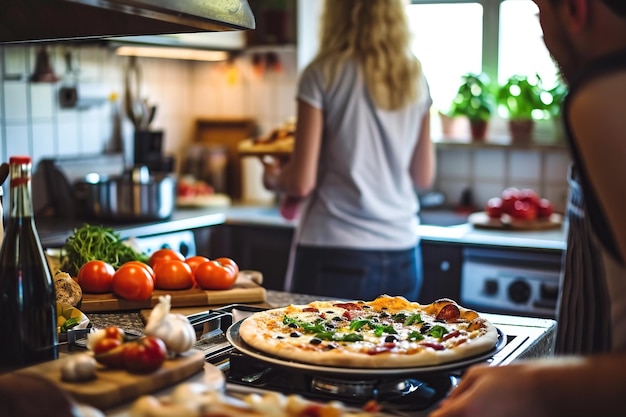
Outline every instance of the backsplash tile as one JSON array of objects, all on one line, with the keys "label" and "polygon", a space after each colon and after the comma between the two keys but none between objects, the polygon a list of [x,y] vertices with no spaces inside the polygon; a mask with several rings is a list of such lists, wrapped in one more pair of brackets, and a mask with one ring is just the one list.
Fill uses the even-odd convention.
[{"label": "backsplash tile", "polygon": [[532,182],[537,182],[541,174],[540,151],[530,151],[518,150],[510,153],[507,174],[509,182],[513,184],[518,183],[523,185]]},{"label": "backsplash tile", "polygon": [[5,79],[16,79],[26,80],[28,74],[27,71],[27,52],[29,48],[21,47],[13,47],[9,48],[5,48],[3,56],[4,60],[4,73],[3,75]]},{"label": "backsplash tile", "polygon": [[24,122],[28,121],[28,84],[20,81],[8,81],[4,83],[4,118],[7,123]]},{"label": "backsplash tile", "polygon": [[471,192],[473,203],[478,210],[482,209],[489,198],[499,196],[505,187],[532,188],[542,196],[551,200],[558,211],[564,211],[567,189],[566,175],[569,159],[566,148],[537,147],[532,150],[514,148],[498,147],[494,148],[469,145],[470,146],[450,147],[444,146],[437,149],[438,163],[437,174],[433,188],[446,196],[446,206],[455,207],[459,202],[463,192],[468,188]]},{"label": "backsplash tile", "polygon": [[31,157],[32,155],[33,166],[36,166],[41,159],[47,156],[55,154],[55,136],[54,132],[55,126],[51,121],[49,122],[41,122],[33,123],[32,127],[33,145]]},{"label": "backsplash tile", "polygon": [[565,178],[564,176],[568,171],[571,160],[569,153],[565,152],[547,152],[545,156],[544,165],[544,178],[547,183],[553,183],[562,184]]},{"label": "backsplash tile", "polygon": [[487,150],[480,152],[474,152],[473,164],[474,180],[481,180],[492,181],[497,178],[502,178],[505,176],[506,168],[506,154],[505,150],[496,149],[492,150]]},{"label": "backsplash tile", "polygon": [[460,203],[464,190],[471,189],[472,185],[469,181],[469,179],[461,180],[463,179],[451,179],[441,178],[437,183],[437,189],[443,193],[445,197],[445,205],[451,207],[455,207]]},{"label": "backsplash tile", "polygon": [[[277,50],[281,66],[274,69],[253,66],[253,51],[247,51],[228,63],[194,62],[147,58],[137,59],[143,74],[142,97],[158,107],[152,128],[164,131],[164,153],[174,155],[180,164],[188,146],[195,140],[195,122],[196,118],[249,117],[257,119],[259,134],[266,134],[296,114],[296,93],[298,76],[295,50]],[[35,64],[36,46],[3,46],[0,51],[5,71],[0,84],[0,96],[4,98],[0,120],[0,157],[3,161],[12,154],[27,153],[37,159],[59,155],[72,155],[102,152],[111,137],[112,103],[108,101],[85,110],[61,109],[57,101],[57,89],[64,81],[54,84],[30,84],[27,79]],[[469,146],[437,149],[438,165],[434,188],[446,195],[448,204],[457,205],[464,190],[471,190],[475,205],[480,208],[489,197],[496,195],[508,185],[535,185],[549,198],[553,197],[561,205],[567,190],[565,178],[569,159],[566,152],[561,150],[533,151]],[[101,86],[106,94],[116,93],[123,112],[124,72],[129,58],[116,56],[110,47],[72,47],[71,52],[78,69],[79,82]],[[63,79],[68,75],[64,55],[68,50],[66,46],[51,46],[49,50],[55,72]],[[133,127],[128,118],[122,114],[126,160],[131,164]]]},{"label": "backsplash tile", "polygon": [[438,159],[437,166],[438,175],[447,179],[457,178],[463,180],[468,180],[471,176],[471,153],[464,149],[453,149],[447,150],[438,150],[437,155]]},{"label": "backsplash tile", "polygon": [[482,210],[485,206],[488,200],[491,198],[500,196],[502,191],[505,187],[505,183],[501,180],[490,181],[486,180],[482,180],[476,183],[473,189],[473,202],[477,209]]},{"label": "backsplash tile", "polygon": [[30,88],[31,116],[33,120],[46,120],[50,123],[54,113],[55,101],[57,97],[56,93],[57,91],[54,84],[46,83],[31,83]]},{"label": "backsplash tile", "polygon": [[6,126],[6,131],[7,136],[6,141],[6,150],[8,156],[17,155],[32,155],[32,149],[30,145],[29,134],[29,127],[25,124],[14,124]]}]

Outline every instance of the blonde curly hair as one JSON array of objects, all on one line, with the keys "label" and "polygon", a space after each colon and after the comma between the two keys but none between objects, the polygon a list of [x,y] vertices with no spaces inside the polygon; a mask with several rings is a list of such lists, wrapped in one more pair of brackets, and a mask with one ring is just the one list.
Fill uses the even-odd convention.
[{"label": "blonde curly hair", "polygon": [[356,59],[362,68],[368,90],[377,107],[387,110],[400,109],[417,98],[421,64],[410,51],[410,32],[403,0],[326,0],[322,17],[320,47],[314,62],[323,62],[324,76],[331,85],[342,62],[349,59]]}]

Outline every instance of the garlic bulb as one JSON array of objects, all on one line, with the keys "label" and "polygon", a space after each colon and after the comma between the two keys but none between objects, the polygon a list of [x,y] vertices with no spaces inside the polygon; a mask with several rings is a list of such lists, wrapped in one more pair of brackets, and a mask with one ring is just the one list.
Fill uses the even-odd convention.
[{"label": "garlic bulb", "polygon": [[175,353],[182,353],[187,351],[192,348],[196,340],[196,332],[186,316],[182,314],[170,313],[171,303],[171,295],[159,296],[159,302],[154,308],[150,314],[144,332],[147,335],[154,336],[162,339],[170,352]]},{"label": "garlic bulb", "polygon": [[77,354],[70,357],[62,364],[61,371],[62,379],[66,381],[76,382],[89,380],[95,378],[96,368],[96,360],[90,355],[86,353]]}]

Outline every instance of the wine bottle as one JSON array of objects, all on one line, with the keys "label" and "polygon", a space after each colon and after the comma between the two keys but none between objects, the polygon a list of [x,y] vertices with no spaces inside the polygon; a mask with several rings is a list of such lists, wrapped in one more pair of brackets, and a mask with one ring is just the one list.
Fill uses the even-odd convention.
[{"label": "wine bottle", "polygon": [[43,251],[35,225],[31,197],[31,158],[27,156],[15,156],[10,158],[10,192],[9,215],[0,253],[0,332],[3,336],[0,345],[0,370],[4,372],[36,363],[58,358],[56,320],[56,296],[50,270]]}]

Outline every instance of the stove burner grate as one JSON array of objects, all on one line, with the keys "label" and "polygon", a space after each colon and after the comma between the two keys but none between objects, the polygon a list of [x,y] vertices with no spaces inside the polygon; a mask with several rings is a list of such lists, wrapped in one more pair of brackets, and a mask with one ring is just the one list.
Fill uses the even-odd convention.
[{"label": "stove burner grate", "polygon": [[328,401],[337,400],[360,407],[371,400],[376,400],[384,410],[423,410],[431,407],[445,397],[457,382],[456,376],[448,373],[439,373],[420,375],[391,375],[387,377],[378,376],[371,378],[366,375],[347,375],[313,374],[283,367],[270,367],[265,363],[235,350],[230,355],[230,367],[227,373],[227,383],[236,385],[264,390],[269,390],[292,394],[298,394],[311,399]]}]

